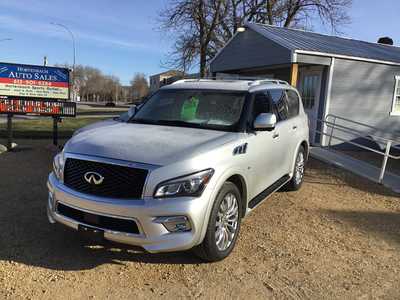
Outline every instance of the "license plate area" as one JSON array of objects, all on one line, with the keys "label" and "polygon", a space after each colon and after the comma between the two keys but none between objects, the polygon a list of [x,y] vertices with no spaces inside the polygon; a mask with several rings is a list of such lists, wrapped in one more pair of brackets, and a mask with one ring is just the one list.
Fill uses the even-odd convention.
[{"label": "license plate area", "polygon": [[95,213],[86,212],[66,205],[60,202],[58,202],[56,207],[57,213],[74,221],[80,224],[84,224],[84,226],[98,230],[104,230],[134,234],[140,234],[139,230],[138,225],[135,220],[130,219],[126,219],[95,214]]}]

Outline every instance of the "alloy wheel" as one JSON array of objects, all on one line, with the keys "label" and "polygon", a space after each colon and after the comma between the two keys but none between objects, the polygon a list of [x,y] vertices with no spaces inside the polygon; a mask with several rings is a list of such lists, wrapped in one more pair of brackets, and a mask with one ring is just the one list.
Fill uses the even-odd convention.
[{"label": "alloy wheel", "polygon": [[305,164],[304,153],[300,151],[296,159],[295,172],[295,183],[298,185],[302,182],[304,174]]},{"label": "alloy wheel", "polygon": [[228,249],[232,243],[234,239],[237,232],[239,215],[238,201],[236,197],[233,193],[227,193],[221,203],[218,211],[216,223],[215,236],[216,245],[219,251],[224,251]]}]

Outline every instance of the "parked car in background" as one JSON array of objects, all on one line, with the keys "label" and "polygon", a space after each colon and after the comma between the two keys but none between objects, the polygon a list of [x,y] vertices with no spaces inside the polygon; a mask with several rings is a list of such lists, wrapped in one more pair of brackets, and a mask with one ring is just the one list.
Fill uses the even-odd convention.
[{"label": "parked car in background", "polygon": [[144,103],[140,109],[132,108],[126,121],[110,123],[78,132],[68,141],[63,150],[54,160],[54,169],[48,180],[49,197],[48,202],[48,216],[51,223],[58,222],[82,232],[88,232],[109,240],[140,246],[151,253],[192,249],[201,257],[209,261],[221,260],[230,254],[234,247],[239,234],[241,221],[245,217],[273,192],[283,187],[289,190],[296,190],[301,187],[308,154],[308,122],[298,91],[285,82],[277,80],[247,81],[234,80],[182,80],[162,88]]},{"label": "parked car in background", "polygon": [[113,102],[106,102],[105,105],[107,107],[114,107],[117,105]]}]

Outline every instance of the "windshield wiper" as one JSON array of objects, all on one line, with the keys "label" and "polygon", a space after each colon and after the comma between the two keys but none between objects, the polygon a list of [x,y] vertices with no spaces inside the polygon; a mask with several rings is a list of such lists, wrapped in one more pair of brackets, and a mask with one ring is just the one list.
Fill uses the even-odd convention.
[{"label": "windshield wiper", "polygon": [[197,127],[202,127],[198,124],[189,122],[187,122],[180,120],[158,120],[144,119],[138,118],[136,119],[134,118],[128,121],[131,123],[145,124],[158,125],[165,125],[178,126]]},{"label": "windshield wiper", "polygon": [[133,118],[128,121],[130,123],[147,124],[159,124],[158,121],[154,120],[147,119],[143,119],[137,118],[138,119]]},{"label": "windshield wiper", "polygon": [[184,126],[197,127],[202,127],[198,125],[200,124],[189,122],[188,122],[180,120],[159,120],[155,121],[157,124],[168,125]]},{"label": "windshield wiper", "polygon": [[229,126],[209,124],[207,123],[210,121],[199,122],[201,123],[196,123],[179,120],[159,120],[143,119],[137,118],[139,119],[132,119],[128,121],[131,123],[147,124],[156,125],[176,126],[183,127],[199,128],[204,129],[212,129],[219,130],[226,129],[226,127],[231,127]]}]

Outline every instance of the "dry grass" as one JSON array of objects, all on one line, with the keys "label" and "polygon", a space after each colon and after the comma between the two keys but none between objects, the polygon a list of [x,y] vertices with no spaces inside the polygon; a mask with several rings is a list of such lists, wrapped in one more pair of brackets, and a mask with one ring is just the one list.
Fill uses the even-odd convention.
[{"label": "dry grass", "polygon": [[[17,138],[48,138],[52,136],[53,128],[53,118],[37,118],[39,119],[27,120],[20,120],[13,122],[13,135]],[[98,118],[96,117],[92,117],[88,118],[64,118],[61,123],[58,124],[59,136],[62,138],[66,138],[72,136],[73,132],[78,129],[89,124],[100,121],[106,119],[103,117]],[[6,130],[7,126],[6,123],[0,124],[0,137],[6,138],[7,134]]]}]

